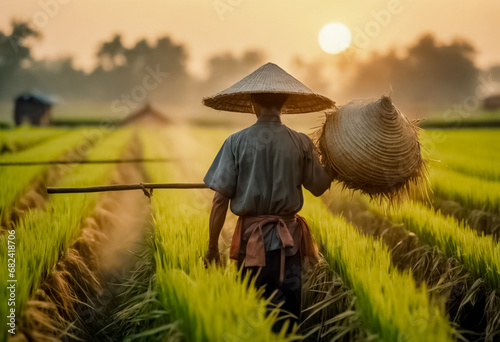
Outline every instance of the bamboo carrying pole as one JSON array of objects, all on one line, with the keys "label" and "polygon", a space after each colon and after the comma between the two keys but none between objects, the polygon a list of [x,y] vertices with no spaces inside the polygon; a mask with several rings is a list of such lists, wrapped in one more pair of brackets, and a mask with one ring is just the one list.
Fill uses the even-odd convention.
[{"label": "bamboo carrying pole", "polygon": [[[143,190],[149,198],[152,194],[152,189],[204,189],[209,187],[203,183],[140,183],[138,184],[107,185],[103,186],[81,187],[51,187],[47,188],[47,193],[51,194],[74,193],[86,193],[93,192],[114,191],[137,190]],[[149,193],[146,189],[150,189]]]},{"label": "bamboo carrying pole", "polygon": [[63,160],[59,161],[33,161],[11,162],[0,162],[0,166],[23,166],[46,165],[69,164],[99,164],[122,163],[130,163],[153,162],[170,162],[175,161],[175,159],[159,158],[154,159],[130,159],[108,160],[84,160],[70,161],[72,160],[67,161]]}]

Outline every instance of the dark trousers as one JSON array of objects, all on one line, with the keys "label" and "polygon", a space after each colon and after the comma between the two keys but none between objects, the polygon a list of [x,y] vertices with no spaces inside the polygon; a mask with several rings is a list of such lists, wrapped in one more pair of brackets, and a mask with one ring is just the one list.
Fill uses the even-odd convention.
[{"label": "dark trousers", "polygon": [[[243,276],[250,271],[251,277],[256,277],[255,286],[258,288],[265,286],[264,297],[269,298],[276,290],[277,292],[270,301],[274,304],[278,304],[283,302],[281,309],[287,311],[298,318],[290,318],[288,331],[290,332],[294,323],[298,323],[301,311],[301,287],[302,283],[301,274],[301,261],[300,252],[297,252],[294,256],[285,256],[284,278],[283,282],[280,286],[280,274],[281,250],[266,252],[266,266],[262,268],[259,274],[259,267],[244,267],[242,271]],[[280,332],[285,320],[279,320],[272,329],[276,332]],[[245,255],[239,254],[238,267],[242,265]],[[281,316],[285,316],[284,312]]]}]

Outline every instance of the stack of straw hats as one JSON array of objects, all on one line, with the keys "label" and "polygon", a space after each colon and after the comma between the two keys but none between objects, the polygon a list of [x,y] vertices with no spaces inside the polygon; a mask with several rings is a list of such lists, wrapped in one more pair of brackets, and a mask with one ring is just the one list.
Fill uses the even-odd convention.
[{"label": "stack of straw hats", "polygon": [[251,97],[251,94],[262,93],[280,93],[289,95],[281,110],[281,114],[296,114],[323,111],[334,107],[335,102],[326,97],[316,93],[285,71],[275,64],[271,63],[267,63],[225,90],[215,95],[203,99],[203,105],[216,109],[227,111],[247,113],[254,113]]},{"label": "stack of straw hats", "polygon": [[422,181],[425,177],[425,164],[421,154],[416,125],[408,120],[393,104],[389,97],[384,96],[377,100],[355,100],[342,107],[332,114],[328,115],[319,136],[318,145],[323,163],[337,173],[337,179],[344,183],[345,187],[363,192],[373,197],[379,198],[398,199],[408,194],[412,183],[423,185]]}]

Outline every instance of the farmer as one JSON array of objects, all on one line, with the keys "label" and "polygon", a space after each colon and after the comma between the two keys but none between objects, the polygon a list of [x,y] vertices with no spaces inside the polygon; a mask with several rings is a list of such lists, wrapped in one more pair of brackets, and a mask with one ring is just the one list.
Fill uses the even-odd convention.
[{"label": "farmer", "polygon": [[[333,101],[315,93],[276,65],[269,62],[221,93],[203,100],[205,105],[215,109],[255,114],[258,120],[255,124],[230,136],[224,143],[204,178],[204,182],[215,191],[209,224],[209,245],[205,257],[206,262],[219,262],[218,239],[224,223],[229,203],[233,213],[239,216],[230,248],[230,257],[236,260],[244,275],[249,271],[256,280],[256,287],[265,286],[265,296],[269,297],[277,290],[271,302],[278,304],[284,301],[282,308],[297,317],[291,323],[297,322],[301,311],[301,262],[307,260],[313,263],[318,260],[318,252],[305,219],[297,215],[303,204],[302,185],[315,196],[323,194],[329,187],[333,179],[322,167],[310,138],[287,127],[281,121],[281,113],[303,113],[323,110],[335,106]],[[275,330],[281,329],[281,321]]]}]

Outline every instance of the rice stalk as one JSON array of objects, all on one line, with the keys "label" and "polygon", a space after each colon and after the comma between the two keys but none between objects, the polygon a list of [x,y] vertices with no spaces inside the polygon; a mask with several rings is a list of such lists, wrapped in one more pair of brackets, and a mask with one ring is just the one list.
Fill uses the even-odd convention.
[{"label": "rice stalk", "polygon": [[8,131],[0,131],[0,154],[18,152],[30,147],[56,138],[68,132],[68,130],[66,129],[47,127],[39,127],[21,126]]},{"label": "rice stalk", "polygon": [[304,216],[308,218],[313,231],[324,247],[323,252],[328,263],[344,280],[349,288],[353,289],[356,298],[355,309],[359,313],[362,324],[368,336],[376,335],[378,339],[386,341],[398,341],[402,339],[408,339],[416,341],[436,341],[451,340],[455,333],[445,316],[444,309],[440,303],[433,302],[428,296],[426,287],[423,283],[418,287],[412,278],[411,272],[406,271],[400,272],[391,264],[389,252],[381,242],[359,234],[355,228],[348,224],[341,218],[331,216],[323,206],[320,200],[307,196],[304,208]]},{"label": "rice stalk", "polygon": [[478,236],[485,235],[491,235],[498,242],[500,235],[500,215],[485,211],[468,207],[454,201],[441,198],[439,196],[435,195],[432,202],[432,206],[446,216],[453,216],[458,221],[462,221],[471,228],[477,231]]},{"label": "rice stalk", "polygon": [[[17,263],[16,276],[18,283],[23,285],[16,288],[16,317],[19,324],[19,332],[23,332],[23,327],[29,327],[29,322],[25,322],[26,306],[35,291],[46,281],[47,286],[44,290],[48,296],[52,298],[62,316],[72,312],[77,297],[77,293],[91,290],[95,283],[95,277],[89,276],[89,270],[86,264],[76,252],[69,251],[69,247],[75,242],[78,237],[84,218],[91,213],[97,202],[99,196],[93,195],[53,197],[49,203],[46,210],[30,210],[16,226],[16,259]],[[81,165],[68,174],[61,183],[62,186],[83,186],[107,181],[114,166],[105,165],[93,166],[92,171],[85,165]],[[125,130],[114,133],[100,143],[98,148],[94,149],[89,155],[89,159],[107,156],[118,157],[122,150],[130,132]],[[0,250],[0,259],[6,264],[7,256],[7,249]],[[0,271],[1,280],[7,278],[7,269]],[[1,290],[0,297],[6,302],[7,290]],[[5,327],[0,328],[0,336],[4,337],[8,334]],[[5,235],[1,235],[0,240],[6,246]],[[61,259],[61,254],[67,251],[66,258]],[[0,312],[4,314],[6,307],[1,307]]]},{"label": "rice stalk", "polygon": [[[34,166],[12,166],[0,168],[0,176],[2,180],[0,184],[0,223],[3,227],[14,226],[10,221],[12,213],[17,206],[20,206],[15,212],[15,220],[23,215],[18,210],[24,211],[30,208],[20,203],[22,196],[35,184],[45,184],[47,180],[49,170],[55,169],[48,165],[36,165]],[[83,134],[83,130],[77,130],[59,137],[55,139],[15,154],[9,154],[0,156],[0,162],[8,162],[38,160],[52,160],[67,157],[69,151],[74,150],[78,153],[84,154],[87,148],[92,145],[92,141],[88,140],[87,135]],[[45,196],[45,190],[42,186],[37,192]]]},{"label": "rice stalk", "polygon": [[313,268],[307,270],[303,277],[302,296],[302,315],[300,329],[304,341],[328,340],[329,341],[348,341],[365,339],[364,331],[359,320],[359,315],[354,309],[355,297],[353,291],[347,288],[338,274],[337,275],[323,259],[320,263]]}]

